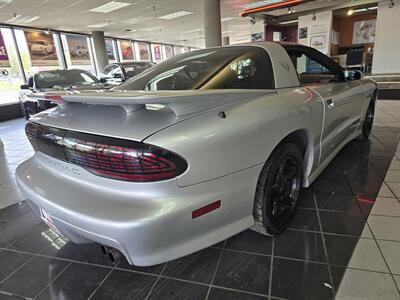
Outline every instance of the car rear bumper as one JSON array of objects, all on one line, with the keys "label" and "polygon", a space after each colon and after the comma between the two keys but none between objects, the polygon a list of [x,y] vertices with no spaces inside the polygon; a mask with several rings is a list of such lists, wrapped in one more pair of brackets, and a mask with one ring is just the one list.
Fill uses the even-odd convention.
[{"label": "car rear bumper", "polygon": [[[37,213],[40,207],[50,214],[54,224],[61,233],[74,242],[79,243],[97,242],[120,250],[131,264],[142,266],[153,265],[177,258],[215,244],[253,225],[254,221],[252,215],[254,193],[259,172],[262,166],[255,167],[210,181],[183,188],[178,187],[175,179],[154,183],[130,183],[98,177],[82,169],[54,159],[38,152],[35,156],[24,162],[17,168],[16,175],[18,185]],[[221,199],[221,207],[200,217],[192,219],[192,211]]]}]

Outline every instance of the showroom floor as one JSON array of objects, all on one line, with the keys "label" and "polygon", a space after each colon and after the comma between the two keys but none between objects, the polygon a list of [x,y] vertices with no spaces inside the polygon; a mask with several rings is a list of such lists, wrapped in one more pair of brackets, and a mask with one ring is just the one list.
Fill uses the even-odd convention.
[{"label": "showroom floor", "polygon": [[375,124],[370,142],[355,141],[346,146],[313,185],[303,193],[298,210],[289,230],[273,239],[248,230],[214,246],[183,258],[164,264],[146,268],[130,266],[124,260],[115,266],[102,256],[98,245],[75,245],[61,237],[43,224],[33,213],[18,190],[13,177],[16,165],[33,154],[23,133],[24,120],[17,120],[0,123],[0,135],[5,145],[0,151],[0,208],[9,206],[0,210],[0,299],[21,299],[25,298],[46,299],[210,299],[333,299],[335,294],[337,299],[400,299],[400,149],[398,145],[400,138],[400,101],[387,101],[379,100],[377,107]]}]

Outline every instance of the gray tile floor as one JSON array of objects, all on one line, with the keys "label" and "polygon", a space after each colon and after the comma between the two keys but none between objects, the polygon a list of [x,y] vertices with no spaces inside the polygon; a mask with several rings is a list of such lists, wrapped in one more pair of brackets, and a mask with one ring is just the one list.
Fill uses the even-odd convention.
[{"label": "gray tile floor", "polygon": [[14,176],[16,166],[33,153],[24,135],[24,120],[17,120],[0,123],[0,136],[5,145],[0,150],[0,299],[191,299],[308,299],[400,299],[400,206],[400,151],[397,144],[400,139],[400,101],[387,101],[379,100],[377,108],[375,125],[369,142],[353,142],[344,148],[313,185],[303,193],[298,210],[289,230],[275,238],[268,238],[251,231],[246,231],[216,245],[180,259],[156,266],[143,268],[128,265],[124,260],[114,266],[100,254],[98,245],[76,245],[59,236],[45,225],[34,215],[16,186]]}]

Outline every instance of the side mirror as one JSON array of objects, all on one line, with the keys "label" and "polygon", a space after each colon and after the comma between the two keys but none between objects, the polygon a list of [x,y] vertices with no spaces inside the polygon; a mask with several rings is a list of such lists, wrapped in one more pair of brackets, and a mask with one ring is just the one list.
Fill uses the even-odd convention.
[{"label": "side mirror", "polygon": [[30,89],[29,85],[25,84],[24,84],[20,86],[21,91],[22,90],[26,90]]},{"label": "side mirror", "polygon": [[363,78],[363,73],[361,71],[357,70],[346,70],[345,72],[345,76],[346,80],[351,81],[359,80]]}]

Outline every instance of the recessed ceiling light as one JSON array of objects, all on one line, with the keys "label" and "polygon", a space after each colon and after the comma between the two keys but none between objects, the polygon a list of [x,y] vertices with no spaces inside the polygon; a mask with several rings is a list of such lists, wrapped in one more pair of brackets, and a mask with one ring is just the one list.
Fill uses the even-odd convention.
[{"label": "recessed ceiling light", "polygon": [[39,16],[31,16],[15,15],[14,17],[6,21],[6,22],[10,22],[27,24],[32,22],[40,18]]},{"label": "recessed ceiling light", "polygon": [[231,17],[224,17],[226,18],[222,18],[221,21],[221,22],[230,21],[235,19],[237,18]]},{"label": "recessed ceiling light", "polygon": [[248,3],[240,6],[243,8],[248,9],[259,7],[276,3],[280,2],[284,2],[281,0],[265,0],[263,1],[259,1],[251,3]]},{"label": "recessed ceiling light", "polygon": [[102,23],[90,24],[92,25],[87,25],[87,27],[92,28],[99,28],[107,26],[113,24],[110,22],[100,22]]},{"label": "recessed ceiling light", "polygon": [[285,21],[278,23],[283,25],[287,24],[298,23],[298,19],[293,20]]},{"label": "recessed ceiling light", "polygon": [[178,18],[184,16],[193,14],[193,12],[185,11],[176,11],[178,12],[171,13],[163,16],[157,17],[160,19],[170,20],[171,19]]},{"label": "recessed ceiling light", "polygon": [[131,3],[127,3],[121,2],[112,1],[105,4],[89,10],[90,11],[95,12],[108,13],[118,9],[124,8],[125,7],[131,5]]}]

